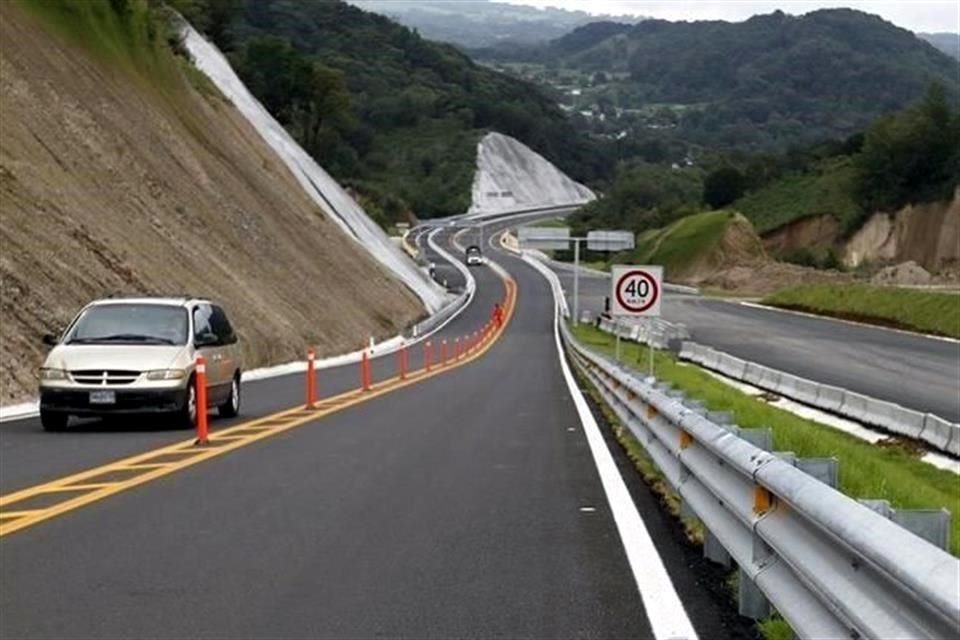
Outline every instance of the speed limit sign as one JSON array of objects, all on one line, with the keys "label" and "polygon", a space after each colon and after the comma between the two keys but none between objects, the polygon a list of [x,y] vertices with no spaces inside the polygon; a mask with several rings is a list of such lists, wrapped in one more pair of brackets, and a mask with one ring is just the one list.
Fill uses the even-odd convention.
[{"label": "speed limit sign", "polygon": [[615,316],[659,316],[661,299],[663,266],[637,266],[615,265],[612,269],[612,290],[610,298],[610,313]]}]

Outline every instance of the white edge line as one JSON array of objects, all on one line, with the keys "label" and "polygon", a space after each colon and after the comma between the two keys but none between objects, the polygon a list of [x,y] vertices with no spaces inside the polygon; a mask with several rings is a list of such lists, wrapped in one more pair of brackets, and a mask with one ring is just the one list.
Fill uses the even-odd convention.
[{"label": "white edge line", "polygon": [[690,620],[651,538],[608,449],[596,421],[575,381],[563,353],[559,332],[559,310],[555,288],[551,286],[554,299],[554,338],[562,373],[574,403],[629,563],[652,630],[656,640],[697,640],[698,636]]},{"label": "white edge line", "polygon": [[[733,303],[752,308],[775,312],[798,315],[821,320],[842,323],[854,326],[899,333],[915,337],[937,340],[960,345],[960,340],[948,337],[929,334],[873,324],[848,320],[827,315],[823,315],[790,309],[781,308],[748,301],[738,301]],[[725,300],[729,303],[733,301]]]}]

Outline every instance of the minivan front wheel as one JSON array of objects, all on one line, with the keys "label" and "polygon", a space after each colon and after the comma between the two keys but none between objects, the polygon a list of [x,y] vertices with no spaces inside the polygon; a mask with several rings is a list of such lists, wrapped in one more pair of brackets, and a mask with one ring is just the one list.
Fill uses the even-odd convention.
[{"label": "minivan front wheel", "polygon": [[64,413],[52,412],[41,409],[40,414],[41,425],[45,431],[54,432],[65,431],[69,420],[69,415]]},{"label": "minivan front wheel", "polygon": [[218,412],[221,417],[230,418],[237,416],[240,408],[240,379],[239,374],[235,374],[231,382],[230,395],[223,404],[219,405]]},{"label": "minivan front wheel", "polygon": [[197,407],[196,388],[195,379],[191,378],[186,387],[186,396],[183,405],[176,415],[177,427],[185,429],[195,427]]}]

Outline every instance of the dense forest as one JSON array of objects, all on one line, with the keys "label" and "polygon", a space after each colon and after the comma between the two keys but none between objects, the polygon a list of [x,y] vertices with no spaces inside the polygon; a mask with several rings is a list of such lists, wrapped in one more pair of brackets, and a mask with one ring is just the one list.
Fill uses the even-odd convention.
[{"label": "dense forest", "polygon": [[737,152],[714,154],[700,166],[670,168],[641,161],[623,163],[607,196],[585,207],[573,217],[573,226],[579,231],[596,228],[625,228],[639,232],[664,226],[681,217],[704,210],[730,208],[744,212],[761,234],[800,218],[818,214],[834,215],[847,235],[858,228],[869,214],[878,211],[894,211],[906,205],[926,201],[949,200],[960,183],[960,110],[951,106],[941,85],[933,84],[922,99],[904,109],[879,117],[862,132],[841,140],[796,148],[783,154]]},{"label": "dense forest", "polygon": [[670,129],[670,136],[698,146],[782,151],[789,147],[850,135],[883,113],[902,108],[920,96],[932,80],[943,84],[951,100],[960,99],[960,75],[958,63],[912,33],[871,15],[847,9],[815,11],[796,18],[780,12],[754,17],[742,23],[644,21],[634,26],[603,23],[585,26],[542,47],[486,49],[473,52],[476,58],[510,69],[513,62],[526,72],[535,64],[546,81],[570,88],[578,108],[604,114],[604,129],[612,134],[626,129],[638,136],[645,128]]},{"label": "dense forest", "polygon": [[425,40],[417,32],[337,0],[170,0],[186,17],[225,50],[243,80],[272,113],[316,159],[342,183],[358,192],[368,210],[383,223],[400,219],[407,210],[422,218],[454,214],[468,209],[477,142],[485,130],[495,130],[519,139],[580,180],[600,179],[611,170],[599,141],[591,141],[557,105],[556,99],[537,86],[478,66],[454,47]]}]

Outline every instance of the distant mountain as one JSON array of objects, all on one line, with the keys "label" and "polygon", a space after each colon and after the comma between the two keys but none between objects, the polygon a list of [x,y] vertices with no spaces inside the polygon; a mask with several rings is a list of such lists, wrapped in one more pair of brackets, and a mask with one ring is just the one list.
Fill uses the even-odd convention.
[{"label": "distant mountain", "polygon": [[600,21],[591,23],[578,27],[568,34],[554,40],[550,44],[550,50],[565,55],[574,55],[589,49],[614,36],[630,32],[634,26],[626,23],[607,21]]},{"label": "distant mountain", "polygon": [[938,49],[956,59],[960,59],[960,33],[917,33],[918,37],[930,43]]},{"label": "distant mountain", "polygon": [[466,48],[484,48],[508,43],[517,44],[537,44],[560,37],[579,26],[598,20],[614,20],[618,22],[631,24],[643,19],[632,16],[593,15],[582,11],[571,11],[549,7],[543,9],[488,0],[349,0],[353,4],[364,9],[385,15],[408,27],[416,28],[425,38],[447,42]]},{"label": "distant mountain", "polygon": [[[543,46],[473,51],[478,59],[510,69],[511,63],[522,62],[521,72],[544,79],[567,92],[571,107],[603,113],[602,125],[610,136],[632,128],[669,130],[691,142],[708,146],[777,148],[852,134],[882,113],[898,109],[921,96],[933,80],[942,83],[952,101],[960,97],[960,79],[957,62],[905,30],[872,15],[848,9],[815,11],[796,18],[780,12],[756,16],[741,23],[644,21],[635,25],[589,24]],[[531,70],[531,64],[541,64],[543,71]]]}]

